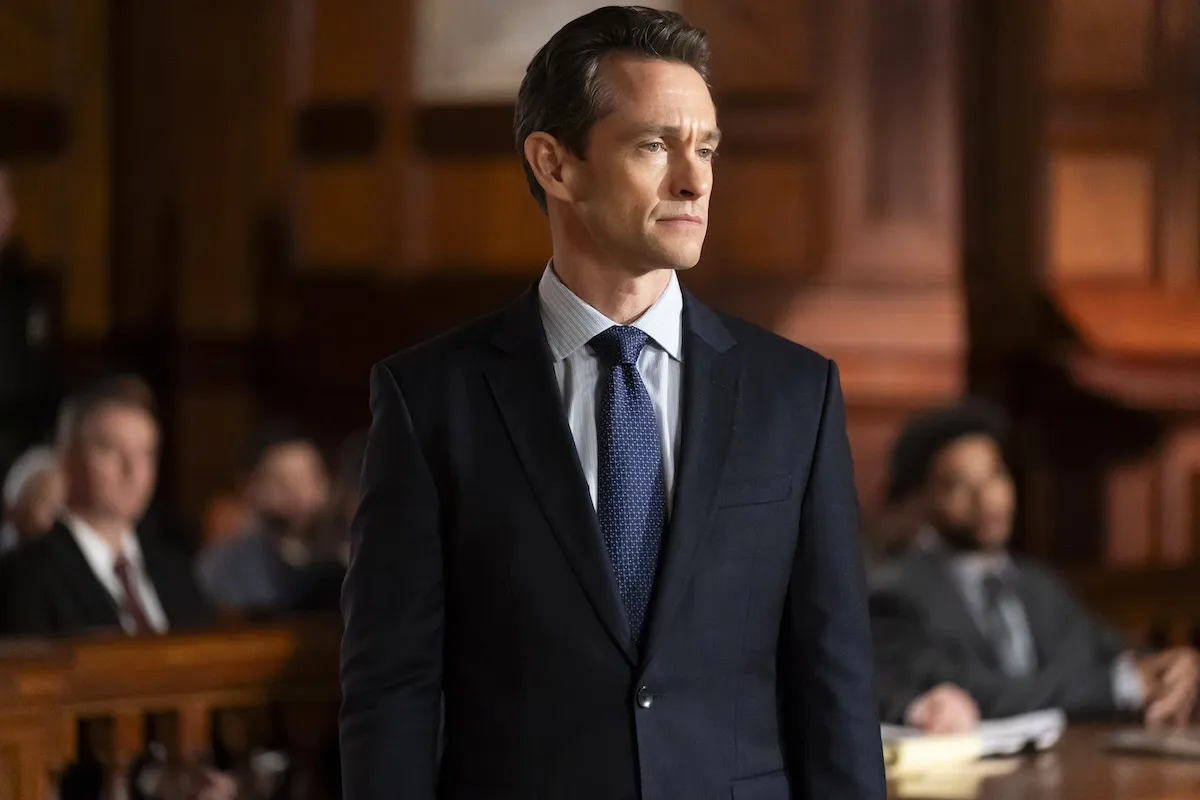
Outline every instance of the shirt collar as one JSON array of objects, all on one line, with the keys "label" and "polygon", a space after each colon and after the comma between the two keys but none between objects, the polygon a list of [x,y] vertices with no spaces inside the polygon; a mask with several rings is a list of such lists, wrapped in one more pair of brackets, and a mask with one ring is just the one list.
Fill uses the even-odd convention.
[{"label": "shirt collar", "polygon": [[[574,294],[556,275],[551,264],[547,266],[539,283],[538,290],[544,328],[553,358],[556,362],[565,359],[596,336],[617,324]],[[645,332],[660,348],[677,361],[682,361],[682,322],[683,298],[677,275],[672,272],[668,286],[652,306],[639,318],[631,324]]]},{"label": "shirt collar", "polygon": [[980,584],[987,575],[995,575],[1005,579],[1013,568],[1011,558],[1006,554],[961,553],[950,556],[950,568],[958,580],[962,583],[972,585]]},{"label": "shirt collar", "polygon": [[[67,513],[63,520],[93,571],[100,576],[112,575],[117,559],[117,555],[106,540],[101,537],[90,525],[78,516]],[[126,530],[121,537],[121,554],[136,568],[140,569],[142,560],[140,547],[136,537],[131,530]]]}]

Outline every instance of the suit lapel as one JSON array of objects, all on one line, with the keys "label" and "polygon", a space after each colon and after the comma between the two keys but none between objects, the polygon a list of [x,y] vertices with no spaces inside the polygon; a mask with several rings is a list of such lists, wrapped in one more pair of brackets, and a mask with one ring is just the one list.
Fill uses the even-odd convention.
[{"label": "suit lapel", "polygon": [[1016,577],[1015,584],[1017,595],[1022,605],[1028,625],[1034,653],[1038,664],[1045,664],[1052,660],[1050,655],[1057,643],[1054,634],[1053,617],[1044,596],[1028,578],[1028,572],[1014,559],[1013,566]]},{"label": "suit lapel", "polygon": [[967,599],[952,576],[948,558],[943,552],[927,551],[921,554],[928,564],[930,585],[940,598],[937,602],[951,615],[957,628],[962,630],[978,654],[993,666],[999,667],[999,659],[994,646],[970,610]]},{"label": "suit lapel", "polygon": [[138,540],[144,566],[169,627],[172,628],[180,624],[180,605],[176,600],[178,583],[171,571],[169,558],[152,536],[144,535],[139,531]]},{"label": "suit lapel", "polygon": [[672,618],[691,581],[693,559],[698,545],[711,520],[722,470],[732,435],[737,395],[738,366],[733,348],[735,341],[716,315],[685,293],[685,332],[683,354],[682,432],[676,483],[670,520],[663,546],[659,574],[653,600],[643,663],[649,663],[655,649],[665,636]]},{"label": "suit lapel", "polygon": [[117,607],[114,600],[95,574],[67,526],[59,521],[48,536],[53,545],[52,552],[58,568],[66,579],[63,584],[65,590],[73,596],[79,610],[83,627],[120,627]]},{"label": "suit lapel", "polygon": [[632,663],[637,660],[627,619],[616,586],[586,480],[563,409],[541,320],[536,289],[531,289],[503,316],[493,342],[497,349],[495,358],[486,368],[487,378],[517,454],[539,504],[566,557],[607,631]]}]

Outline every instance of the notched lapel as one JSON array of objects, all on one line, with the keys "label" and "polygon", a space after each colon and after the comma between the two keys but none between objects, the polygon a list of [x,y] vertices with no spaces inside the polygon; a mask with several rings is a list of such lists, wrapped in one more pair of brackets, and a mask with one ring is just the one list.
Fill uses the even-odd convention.
[{"label": "notched lapel", "polygon": [[486,369],[487,378],[516,452],[538,502],[567,559],[606,629],[631,662],[637,659],[626,615],[621,603],[589,491],[562,407],[541,320],[536,290],[531,290],[504,316],[493,342],[498,350]]},{"label": "notched lapel", "polygon": [[682,431],[677,482],[652,607],[644,663],[648,663],[664,636],[691,580],[695,553],[701,539],[710,526],[722,473],[732,437],[737,404],[737,388],[740,370],[733,339],[715,314],[686,294],[683,376]]},{"label": "notched lapel", "polygon": [[927,559],[928,582],[940,592],[944,606],[955,619],[957,627],[964,631],[978,654],[994,666],[998,667],[1000,662],[994,646],[970,609],[966,598],[951,573],[949,562],[946,556],[939,552],[927,552],[922,555]]},{"label": "notched lapel", "polygon": [[120,627],[119,613],[116,603],[95,574],[65,523],[58,522],[49,536],[53,536],[53,557],[65,578],[64,589],[74,596],[87,627]]},{"label": "notched lapel", "polygon": [[144,567],[170,627],[173,628],[185,622],[185,607],[179,596],[183,588],[176,579],[178,575],[171,562],[169,553],[152,536],[144,535],[139,531],[138,536]]}]

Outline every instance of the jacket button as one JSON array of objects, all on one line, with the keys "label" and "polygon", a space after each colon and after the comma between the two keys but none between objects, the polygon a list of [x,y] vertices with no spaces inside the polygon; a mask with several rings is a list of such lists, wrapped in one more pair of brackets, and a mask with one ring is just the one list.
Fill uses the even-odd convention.
[{"label": "jacket button", "polygon": [[653,695],[647,686],[641,686],[636,693],[636,702],[639,707],[643,709],[650,709],[653,703]]}]

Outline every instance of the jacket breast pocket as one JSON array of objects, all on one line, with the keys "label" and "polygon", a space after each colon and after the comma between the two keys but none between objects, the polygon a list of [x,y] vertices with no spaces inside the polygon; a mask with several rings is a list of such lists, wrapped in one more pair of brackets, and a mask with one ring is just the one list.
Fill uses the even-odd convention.
[{"label": "jacket breast pocket", "polygon": [[731,786],[733,800],[788,800],[791,796],[788,776],[786,770],[780,770],[751,778],[734,781]]},{"label": "jacket breast pocket", "polygon": [[792,492],[792,475],[786,474],[741,481],[725,482],[718,491],[717,505],[720,508],[765,504],[789,500]]}]

